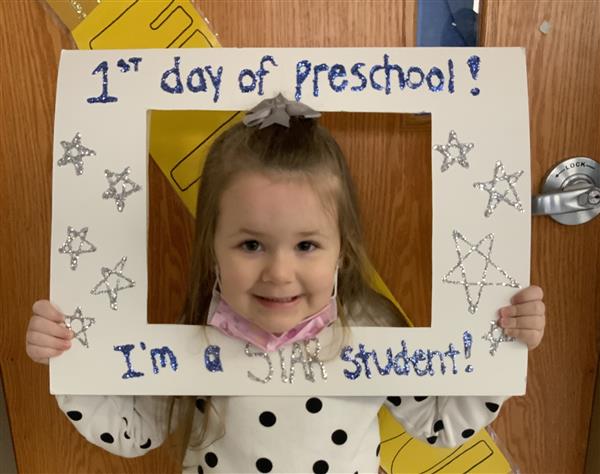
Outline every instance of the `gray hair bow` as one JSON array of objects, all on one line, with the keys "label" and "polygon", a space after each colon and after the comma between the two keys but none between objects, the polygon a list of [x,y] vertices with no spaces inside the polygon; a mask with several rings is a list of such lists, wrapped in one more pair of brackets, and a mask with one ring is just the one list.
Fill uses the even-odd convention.
[{"label": "gray hair bow", "polygon": [[308,119],[321,117],[320,113],[299,102],[287,100],[280,92],[274,99],[265,99],[256,106],[247,112],[243,120],[246,126],[251,127],[259,125],[259,130],[276,123],[289,128],[289,121],[290,117],[300,117]]}]

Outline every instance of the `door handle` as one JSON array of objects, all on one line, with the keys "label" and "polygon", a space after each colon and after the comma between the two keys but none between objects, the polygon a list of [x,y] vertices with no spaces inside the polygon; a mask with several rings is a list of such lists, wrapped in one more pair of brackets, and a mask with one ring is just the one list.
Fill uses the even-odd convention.
[{"label": "door handle", "polygon": [[587,222],[600,214],[600,164],[590,158],[584,157],[573,157],[561,162],[547,173],[542,188],[542,194],[532,197],[532,215],[547,215],[559,223],[567,225],[575,225]]}]

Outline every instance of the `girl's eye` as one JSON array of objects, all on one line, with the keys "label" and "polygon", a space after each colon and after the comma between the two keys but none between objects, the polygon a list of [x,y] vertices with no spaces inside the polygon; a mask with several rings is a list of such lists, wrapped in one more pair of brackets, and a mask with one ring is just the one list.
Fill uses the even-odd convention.
[{"label": "girl's eye", "polygon": [[309,241],[301,241],[297,246],[298,250],[302,252],[310,252],[316,249],[317,245],[313,242]]},{"label": "girl's eye", "polygon": [[259,242],[255,240],[247,240],[249,241],[245,241],[241,244],[241,248],[245,251],[250,252],[255,252],[259,250],[260,250],[261,246]]}]

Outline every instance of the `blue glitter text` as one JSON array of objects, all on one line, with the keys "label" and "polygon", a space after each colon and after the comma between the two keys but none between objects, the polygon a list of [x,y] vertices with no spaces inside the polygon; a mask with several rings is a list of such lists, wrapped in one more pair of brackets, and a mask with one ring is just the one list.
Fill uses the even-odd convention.
[{"label": "blue glitter text", "polygon": [[[212,101],[216,103],[219,99],[223,72],[223,67],[220,65],[215,73],[211,65],[193,67],[189,72],[186,78],[186,85],[188,90],[193,93],[203,92],[207,92],[208,88],[205,72],[214,90]],[[183,94],[185,89],[183,84],[180,63],[180,56],[174,56],[174,66],[163,73],[160,85],[162,90],[171,94]]]},{"label": "blue glitter text", "polygon": [[258,95],[260,96],[264,95],[264,78],[270,71],[265,68],[265,63],[269,62],[274,66],[278,66],[272,55],[264,55],[261,59],[259,68],[255,71],[248,69],[241,70],[238,79],[238,85],[241,92],[244,93],[254,92],[258,83]]},{"label": "blue glitter text", "polygon": [[205,350],[204,354],[205,368],[211,372],[216,372],[223,371],[223,369],[220,357],[220,347],[215,345],[209,345]]},{"label": "blue glitter text", "polygon": [[380,358],[376,350],[367,351],[364,344],[359,343],[357,352],[352,346],[345,346],[342,350],[340,356],[342,360],[353,364],[353,369],[343,369],[344,377],[354,380],[364,373],[365,378],[372,379],[375,369],[379,375],[385,376],[394,373],[398,375],[408,375],[413,371],[418,377],[435,375],[437,370],[443,375],[447,372],[448,359],[451,361],[451,374],[457,374],[456,357],[460,353],[451,342],[446,350],[442,351],[419,348],[410,353],[405,340],[401,340],[401,351],[395,352],[390,348],[386,349],[385,356]]}]

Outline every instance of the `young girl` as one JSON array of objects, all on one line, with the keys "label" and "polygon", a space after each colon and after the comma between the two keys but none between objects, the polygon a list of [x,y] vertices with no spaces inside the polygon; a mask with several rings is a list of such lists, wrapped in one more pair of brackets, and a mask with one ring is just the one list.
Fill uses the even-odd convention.
[{"label": "young girl", "polygon": [[[182,321],[187,324],[211,324],[225,333],[270,350],[302,337],[312,337],[329,324],[347,325],[350,320],[402,319],[396,309],[369,286],[355,195],[346,162],[335,140],[314,119],[315,114],[300,104],[285,102],[283,106],[262,105],[242,122],[221,135],[207,156],[198,198],[196,235],[190,290]],[[187,450],[183,460],[183,472],[377,472],[379,464],[378,411],[383,403],[411,434],[434,445],[451,446],[462,443],[496,417],[504,397],[228,397],[60,396],[56,400],[78,430],[91,442],[115,454],[128,457],[141,455],[164,442],[173,426],[185,426]],[[71,332],[64,326],[64,316],[47,301],[36,301],[27,334],[27,352],[34,361],[45,363],[70,347]],[[533,349],[541,341],[545,319],[541,289],[532,286],[516,294],[510,306],[500,309],[501,327]]]}]

